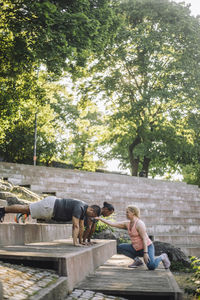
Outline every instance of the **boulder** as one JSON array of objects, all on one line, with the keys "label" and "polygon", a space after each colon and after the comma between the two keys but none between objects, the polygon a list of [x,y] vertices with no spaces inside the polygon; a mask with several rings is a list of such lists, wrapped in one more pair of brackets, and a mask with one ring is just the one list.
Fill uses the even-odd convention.
[{"label": "boulder", "polygon": [[21,194],[23,198],[24,198],[31,201],[39,201],[40,199],[39,195],[36,194],[24,187],[18,186],[14,186],[11,191],[11,192]]},{"label": "boulder", "polygon": [[189,267],[191,263],[189,259],[180,248],[174,247],[172,244],[158,241],[154,241],[155,251],[155,255],[158,256],[162,253],[167,253],[168,256],[171,262],[181,262],[185,267]]},{"label": "boulder", "polygon": [[14,186],[10,183],[6,181],[0,180],[0,191],[11,191],[13,187]]},{"label": "boulder", "polygon": [[113,231],[109,229],[107,229],[99,233],[95,233],[94,236],[94,238],[99,239],[106,239],[117,240],[117,238],[118,238],[116,233]]},{"label": "boulder", "polygon": [[25,203],[18,198],[18,197],[11,193],[10,192],[0,191],[0,199],[6,200],[8,204],[8,205],[19,204],[23,204]]}]

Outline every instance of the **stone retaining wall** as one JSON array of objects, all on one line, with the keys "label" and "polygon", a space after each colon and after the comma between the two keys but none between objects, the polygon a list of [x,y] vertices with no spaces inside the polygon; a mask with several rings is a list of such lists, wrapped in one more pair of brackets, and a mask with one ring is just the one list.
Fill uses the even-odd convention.
[{"label": "stone retaining wall", "polygon": [[29,186],[32,191],[42,194],[50,194],[65,198],[78,198],[85,201],[89,204],[97,204],[102,206],[104,201],[112,203],[115,208],[115,219],[122,220],[126,219],[125,212],[127,205],[132,204],[138,206],[141,210],[142,219],[146,222],[149,234],[154,236],[154,240],[166,241],[182,248],[189,255],[200,255],[200,196],[198,187],[181,182],[174,182],[159,180],[106,173],[98,173],[57,168],[44,167],[0,162],[0,177],[8,180],[15,184],[25,186]]}]

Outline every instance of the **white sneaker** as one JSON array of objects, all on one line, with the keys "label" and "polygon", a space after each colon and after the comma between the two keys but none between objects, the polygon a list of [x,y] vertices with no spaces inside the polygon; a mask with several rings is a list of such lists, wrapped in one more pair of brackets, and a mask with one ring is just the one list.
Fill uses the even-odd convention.
[{"label": "white sneaker", "polygon": [[167,254],[166,253],[162,253],[164,254],[161,254],[163,264],[165,268],[165,269],[169,269],[169,268],[171,264]]}]

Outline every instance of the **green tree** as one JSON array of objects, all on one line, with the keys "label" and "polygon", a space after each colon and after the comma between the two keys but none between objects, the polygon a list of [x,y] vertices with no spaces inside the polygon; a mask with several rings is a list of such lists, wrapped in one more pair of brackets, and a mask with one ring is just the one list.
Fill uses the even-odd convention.
[{"label": "green tree", "polygon": [[48,81],[46,72],[40,72],[39,78],[35,77],[34,73],[26,74],[22,76],[18,76],[18,79],[11,81],[14,83],[14,87],[10,85],[10,90],[4,90],[5,94],[9,99],[1,109],[1,113],[4,109],[4,111],[0,120],[0,126],[5,129],[1,131],[0,148],[0,156],[6,161],[29,163],[32,163],[33,159],[34,134],[35,120],[35,115],[37,112],[37,128],[38,132],[37,149],[38,162],[48,163],[56,151],[56,138],[58,129],[54,121],[55,117],[54,111],[51,107],[51,103],[56,101],[54,95],[57,91],[54,83]]},{"label": "green tree", "polygon": [[183,180],[188,183],[191,184],[195,184],[199,186],[200,188],[200,117],[199,108],[198,110],[194,110],[189,113],[188,118],[188,122],[189,126],[193,129],[193,141],[194,141],[192,154],[190,158],[190,160],[186,161],[186,163],[182,165]]},{"label": "green tree", "polygon": [[188,124],[188,113],[198,105],[200,97],[199,89],[200,73],[197,67],[200,63],[200,28],[199,19],[191,16],[187,6],[168,1],[130,0],[121,2],[121,13],[124,17],[124,21],[113,45],[106,50],[104,55],[94,67],[104,68],[104,74],[95,77],[94,81],[98,89],[104,90],[103,98],[107,103],[108,112],[106,118],[108,129],[105,133],[104,142],[111,146],[110,157],[119,159],[124,168],[130,168],[132,175],[137,176],[139,171],[144,171],[147,177],[149,172],[164,172],[169,165],[176,167],[179,164],[190,160],[194,150],[193,143],[193,130]]},{"label": "green tree", "polygon": [[[0,50],[0,153],[7,160],[25,162],[30,162],[32,159],[32,150],[34,130],[34,119],[36,110],[38,110],[38,154],[41,159],[47,161],[52,157],[55,152],[55,141],[56,133],[52,130],[53,118],[57,117],[53,112],[48,97],[47,89],[42,87],[37,77],[38,70],[40,70],[41,64],[47,67],[48,75],[48,82],[58,79],[63,70],[67,70],[77,76],[76,71],[76,66],[84,66],[87,59],[93,52],[97,53],[101,53],[107,44],[111,42],[116,30],[118,22],[112,8],[112,1],[108,0],[76,0],[69,2],[62,0],[51,1],[15,0],[0,0],[0,41],[1,45]],[[45,122],[51,127],[44,127]],[[47,110],[50,114],[44,114]],[[49,158],[47,153],[49,150]]]},{"label": "green tree", "polygon": [[54,111],[57,112],[56,123],[58,126],[62,128],[62,135],[59,139],[60,146],[60,150],[56,158],[56,159],[68,164],[72,164],[76,168],[91,171],[95,171],[103,162],[98,158],[98,142],[101,130],[102,123],[100,114],[96,105],[88,99],[84,99],[81,95],[78,95],[74,90],[74,93],[70,95],[69,93],[58,93],[57,98],[57,103],[53,104]]},{"label": "green tree", "polygon": [[58,73],[64,68],[72,69],[74,63],[82,65],[91,52],[101,52],[110,40],[112,40],[112,32],[114,35],[116,20],[112,9],[110,0],[83,0],[78,0],[70,1],[58,0],[54,1],[50,0],[41,1],[29,0],[0,0],[0,31],[1,47],[0,51],[1,73],[11,77],[21,73],[24,69],[29,71],[33,64],[39,65],[42,63],[48,66],[48,70]]}]

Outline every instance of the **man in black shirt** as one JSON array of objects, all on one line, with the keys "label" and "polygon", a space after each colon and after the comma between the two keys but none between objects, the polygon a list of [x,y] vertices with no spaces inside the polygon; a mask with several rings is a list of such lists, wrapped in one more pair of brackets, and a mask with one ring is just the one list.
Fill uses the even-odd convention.
[{"label": "man in black shirt", "polygon": [[[32,203],[29,205],[13,205],[0,208],[0,222],[2,222],[5,214],[8,213],[17,213],[31,215],[32,219],[52,220],[50,219],[60,222],[65,222],[72,221],[72,230],[73,242],[74,246],[79,246],[83,244],[84,219],[85,216],[89,217],[94,217],[99,216],[101,212],[101,208],[96,205],[89,206],[83,201],[75,199],[58,199],[53,196],[49,196],[40,201]],[[79,245],[77,240],[79,236]]]}]

